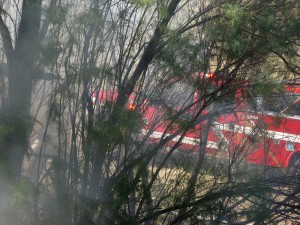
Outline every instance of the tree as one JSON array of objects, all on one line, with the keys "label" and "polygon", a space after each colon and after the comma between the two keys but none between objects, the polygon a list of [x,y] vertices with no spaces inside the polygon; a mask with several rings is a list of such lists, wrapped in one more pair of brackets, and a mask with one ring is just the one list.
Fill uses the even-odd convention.
[{"label": "tree", "polygon": [[22,163],[28,148],[28,140],[30,128],[30,109],[32,86],[38,51],[38,47],[40,42],[39,37],[39,33],[42,1],[24,1],[22,5],[22,14],[19,25],[16,24],[17,33],[15,33],[15,37],[12,37],[9,29],[3,18],[6,13],[2,8],[0,23],[2,40],[9,69],[8,82],[8,103],[4,111],[12,131],[9,139],[1,149],[1,157],[8,161],[7,162],[8,171],[10,171],[10,176],[20,176],[22,172]]},{"label": "tree", "polygon": [[[297,58],[299,21],[288,14],[291,7],[299,8],[297,1],[267,1],[263,6],[260,2],[214,1],[199,2],[172,0],[165,2],[143,1],[82,1],[83,5],[71,4],[67,1],[51,1],[41,29],[41,1],[23,1],[21,19],[14,45],[9,34],[9,28],[2,17],[0,28],[9,69],[8,86],[8,105],[6,111],[7,125],[17,132],[7,133],[9,138],[1,150],[1,155],[9,160],[7,167],[15,175],[19,175],[28,144],[29,129],[28,122],[33,78],[36,65],[59,74],[64,78],[53,81],[55,88],[50,100],[49,118],[55,118],[50,124],[57,124],[56,153],[48,167],[39,166],[36,180],[37,190],[44,186],[49,190],[34,201],[34,217],[41,222],[49,220],[53,224],[65,224],[74,221],[80,224],[148,224],[203,223],[246,220],[262,222],[282,219],[273,216],[284,206],[289,210],[293,208],[288,202],[296,200],[298,192],[289,191],[272,180],[248,180],[232,165],[215,168],[204,169],[207,132],[213,122],[214,115],[224,111],[212,110],[209,116],[204,117],[202,112],[238,90],[236,83],[241,79],[256,83],[262,76],[266,82],[273,71],[268,71],[271,59],[280,59],[288,67],[279,69],[298,75],[298,68],[294,62]],[[155,122],[168,124],[164,134],[172,130],[172,136],[162,136],[155,145],[146,145],[147,140],[138,135],[146,106],[144,99],[159,103],[158,115],[163,115]],[[180,161],[175,158],[176,166],[169,168],[168,164],[178,149],[185,134],[193,129],[199,125],[201,144],[195,162],[191,162],[186,154]],[[105,104],[99,113],[95,113],[91,94],[100,90],[115,90],[119,93],[115,100]],[[175,87],[181,80],[190,85],[182,108],[177,110],[169,96],[173,93],[164,86]],[[209,91],[209,81],[201,79],[195,81],[191,75],[200,71],[207,72],[213,71],[224,84],[219,90]],[[124,111],[127,100],[134,90],[139,111]],[[50,216],[42,205],[42,196],[48,196],[56,207],[49,209]],[[200,93],[197,108],[188,101],[196,91]],[[268,212],[265,217],[257,217],[254,212],[262,208]],[[179,135],[178,141],[167,151],[166,147],[172,138]],[[186,112],[194,109],[191,119],[181,119]],[[8,152],[13,140],[18,145]],[[281,189],[278,200],[273,197]],[[200,126],[199,121],[208,121]],[[21,93],[23,98],[15,98]],[[286,201],[279,200],[284,195]],[[25,57],[27,51],[32,53]],[[26,59],[26,64],[21,60]]]}]

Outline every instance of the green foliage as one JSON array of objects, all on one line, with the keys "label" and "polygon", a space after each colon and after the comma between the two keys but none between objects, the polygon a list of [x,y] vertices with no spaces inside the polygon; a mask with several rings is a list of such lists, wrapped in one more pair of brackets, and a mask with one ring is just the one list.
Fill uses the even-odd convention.
[{"label": "green foliage", "polygon": [[163,17],[167,16],[168,13],[166,3],[165,5],[163,1],[157,1],[157,9],[158,17],[161,18],[165,18]]},{"label": "green foliage", "polygon": [[101,16],[99,12],[93,9],[88,9],[90,10],[85,10],[79,14],[76,20],[77,25],[78,25],[85,29],[88,28],[94,28],[105,25],[104,24],[103,19],[102,20]]},{"label": "green foliage", "polygon": [[204,58],[203,51],[206,47],[207,43],[205,40],[197,42],[195,42],[196,36],[191,33],[188,33],[184,35],[179,35],[176,30],[168,30],[169,36],[170,36],[162,52],[157,59],[165,67],[169,70],[170,76],[177,76],[175,77],[184,76],[190,76],[193,72],[198,71],[203,71],[207,63],[211,59],[207,58]]},{"label": "green foliage", "polygon": [[[270,4],[258,9],[255,6],[247,5],[242,2],[236,3],[226,3],[220,10],[221,12],[220,19],[214,22],[211,26],[206,29],[206,33],[208,37],[219,42],[221,49],[218,51],[225,53],[229,59],[235,59],[242,56],[244,54],[265,56],[269,54],[271,49],[281,52],[287,52],[292,51],[295,41],[299,39],[299,32],[298,32],[300,24],[299,19],[295,19],[294,15],[290,14],[291,10],[283,4],[278,7]],[[290,7],[292,6],[295,1],[291,1]]]},{"label": "green foliage", "polygon": [[232,30],[236,30],[241,27],[242,24],[243,26],[243,20],[246,19],[247,15],[245,7],[239,4],[232,4],[228,3],[223,6],[223,16],[222,21],[223,19],[224,23],[230,25]]},{"label": "green foliage", "polygon": [[11,200],[11,204],[14,206],[22,207],[24,205],[31,204],[30,201],[30,197],[34,195],[38,195],[39,193],[38,189],[27,179],[25,178],[23,179],[21,179],[19,183],[14,186],[13,194]]},{"label": "green foliage", "polygon": [[253,84],[253,92],[255,96],[266,96],[264,97],[270,96],[275,93],[277,93],[283,91],[284,87],[284,85],[279,83],[273,83],[262,80]]},{"label": "green foliage", "polygon": [[[116,115],[118,119],[116,123],[112,121],[97,121],[97,129],[94,133],[94,135],[95,141],[101,145],[112,145],[112,146],[125,143],[128,138],[130,138],[130,135],[137,131],[139,128],[141,121],[139,112],[135,110],[119,109]],[[107,102],[105,108],[109,108],[113,106],[111,104]]]},{"label": "green foliage", "polygon": [[60,2],[59,6],[55,6],[50,8],[49,9],[47,12],[47,17],[50,23],[56,26],[60,26],[64,23],[66,16],[70,10],[71,4],[66,3],[62,4]]},{"label": "green foliage", "polygon": [[20,224],[20,223],[29,225],[34,224],[34,213],[33,209],[34,199],[37,199],[40,193],[39,191],[30,180],[26,178],[21,178],[19,182],[12,186],[12,191],[11,189],[12,194],[10,198],[10,207],[8,212],[9,216],[9,220],[14,221],[14,223]]},{"label": "green foliage", "polygon": [[258,27],[261,34],[269,35],[270,29],[274,29],[276,27],[274,26],[276,21],[274,14],[275,14],[274,10],[270,9],[268,10],[266,10],[260,17],[259,15],[256,21],[257,27]]},{"label": "green foliage", "polygon": [[209,38],[216,40],[224,44],[224,50],[227,55],[231,58],[236,58],[240,56],[244,52],[245,52],[251,42],[250,35],[243,32],[245,28],[246,30],[249,25],[249,16],[247,13],[247,9],[243,5],[236,3],[238,4],[227,4],[223,7],[220,19],[217,23],[212,26],[207,28],[206,32]]},{"label": "green foliage", "polygon": [[178,123],[179,129],[186,131],[184,130],[190,130],[190,131],[194,129],[196,124],[197,123],[190,120],[192,119],[188,117],[190,116],[186,116],[186,118],[180,119]]},{"label": "green foliage", "polygon": [[12,137],[18,137],[18,139],[21,143],[26,145],[27,133],[31,126],[30,125],[30,121],[28,120],[24,121],[24,119],[8,117],[9,116],[0,113],[0,146],[8,145],[13,144],[14,140]]},{"label": "green foliage", "polygon": [[292,46],[295,42],[300,37],[299,32],[300,25],[299,18],[294,17],[292,12],[289,8],[285,8],[284,5],[279,10],[275,7],[267,7],[263,9],[260,13],[253,18],[253,29],[256,29],[256,33],[262,38],[261,42],[268,48],[272,48],[281,53],[286,53],[288,54],[293,53]]},{"label": "green foliage", "polygon": [[125,174],[120,180],[116,182],[113,189],[116,194],[116,200],[119,201],[118,205],[121,201],[121,203],[127,203],[129,199],[129,194],[133,191],[135,190],[135,186],[130,178],[129,174]]},{"label": "green foliage", "polygon": [[49,66],[53,65],[53,61],[54,63],[56,59],[57,60],[60,54],[63,50],[60,43],[59,44],[58,40],[49,40],[41,46],[40,50],[40,54],[39,63],[43,66]]},{"label": "green foliage", "polygon": [[6,143],[9,139],[13,131],[13,129],[8,123],[7,117],[4,114],[0,113],[0,146],[1,146]]},{"label": "green foliage", "polygon": [[132,0],[132,3],[135,5],[142,7],[148,7],[152,6],[155,2],[154,0]]}]

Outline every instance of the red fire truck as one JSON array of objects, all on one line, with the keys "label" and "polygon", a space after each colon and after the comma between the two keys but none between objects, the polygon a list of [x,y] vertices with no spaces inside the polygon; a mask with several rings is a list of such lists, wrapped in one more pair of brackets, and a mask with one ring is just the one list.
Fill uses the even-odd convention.
[{"label": "red fire truck", "polygon": [[[299,170],[300,162],[300,87],[295,84],[284,84],[281,91],[277,91],[267,97],[253,95],[249,90],[249,84],[242,82],[234,83],[238,86],[231,89],[220,81],[214,81],[211,74],[205,76],[201,74],[201,79],[206,79],[207,86],[204,93],[192,88],[188,83],[176,80],[170,87],[144,101],[144,105],[140,107],[144,122],[140,133],[151,142],[158,142],[167,137],[172,136],[166,145],[172,147],[181,139],[180,150],[199,151],[200,141],[205,141],[206,147],[206,154],[242,158],[251,163],[282,168],[291,168]],[[107,101],[109,96],[109,101],[114,102],[117,97],[117,92],[100,91],[97,97],[100,105]],[[134,93],[129,98],[127,108],[130,110],[135,109],[135,98]],[[202,139],[203,135],[207,136]],[[94,102],[96,97],[94,94]]]}]

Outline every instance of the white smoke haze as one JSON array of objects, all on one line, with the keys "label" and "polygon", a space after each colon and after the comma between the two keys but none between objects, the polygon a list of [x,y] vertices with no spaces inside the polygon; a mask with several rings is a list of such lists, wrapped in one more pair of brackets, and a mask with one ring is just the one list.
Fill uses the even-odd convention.
[{"label": "white smoke haze", "polygon": [[[266,211],[275,206],[277,199],[271,199],[280,189],[267,190],[264,185],[248,184],[247,178],[239,174],[245,172],[238,169],[240,162],[227,166],[218,159],[206,168],[204,154],[208,132],[200,126],[197,138],[186,138],[190,144],[193,139],[196,149],[205,148],[187,156],[179,151],[185,142],[178,143],[178,149],[171,149],[164,140],[179,140],[179,134],[174,138],[160,136],[172,130],[191,130],[190,135],[195,133],[194,115],[187,109],[194,104],[194,89],[204,89],[203,103],[223,95],[217,93],[215,97],[205,90],[210,86],[206,81],[193,84],[195,78],[189,74],[210,70],[215,72],[215,63],[229,71],[241,69],[241,76],[247,73],[248,60],[243,64],[244,53],[227,69],[233,59],[225,54],[227,47],[251,42],[250,38],[236,35],[238,39],[220,43],[219,38],[208,37],[213,34],[226,40],[234,36],[227,34],[226,28],[232,28],[226,18],[221,24],[224,30],[216,32],[218,27],[208,23],[217,19],[223,3],[236,2],[211,0],[201,1],[191,0],[187,1],[177,0],[162,1],[146,0],[113,0],[109,1],[93,0],[26,0],[30,3],[42,2],[42,20],[38,37],[42,40],[41,52],[33,57],[33,63],[21,64],[36,50],[36,45],[24,45],[24,54],[11,61],[20,61],[22,68],[16,70],[14,82],[8,83],[8,75],[14,68],[2,48],[0,56],[0,113],[17,111],[30,126],[27,145],[21,145],[27,153],[23,162],[10,165],[11,170],[22,167],[22,177],[14,183],[2,175],[1,154],[5,152],[12,153],[6,148],[2,148],[0,131],[0,225],[68,225],[99,224],[103,225],[124,224],[219,224],[222,218],[228,219],[228,224],[238,224],[233,217],[244,216],[243,206],[247,206],[253,222],[257,217],[261,202],[267,205]],[[153,122],[139,113],[124,112],[116,107],[120,112],[110,115],[115,102],[111,101],[95,103],[89,99],[94,92],[110,88],[122,90],[126,93],[133,74],[140,74],[134,89],[136,109],[144,111],[145,106],[156,108]],[[16,40],[22,40],[22,30],[18,30],[22,14],[22,0],[0,0],[0,16],[4,21],[10,34],[13,48],[20,46]],[[2,110],[7,100],[24,106],[22,110]],[[153,124],[146,135],[155,137],[160,143],[150,143],[146,140],[141,140],[144,136],[144,126]],[[171,20],[166,23],[168,16],[167,4],[179,2],[178,9],[170,13]],[[137,66],[150,51],[152,60],[139,71]],[[214,145],[222,150],[225,142],[222,131],[215,135],[219,142]],[[228,13],[238,17],[243,8],[234,7],[228,7]],[[23,77],[26,85],[31,89],[27,97],[21,89]],[[249,57],[255,61],[253,55],[267,54],[255,47]],[[3,35],[0,22],[0,47],[3,48]],[[248,6],[254,21],[260,10],[252,11]],[[254,1],[240,1],[242,6],[246,2],[255,9]],[[168,124],[164,130],[158,130],[158,124]],[[253,200],[253,209],[247,203],[247,199]],[[199,92],[197,108],[202,106]],[[211,125],[214,129],[217,125],[212,119]],[[17,143],[10,149],[19,149]],[[264,218],[263,224],[268,224],[268,218]],[[28,72],[31,64],[37,65]],[[252,33],[250,25],[245,27]],[[232,131],[223,130],[225,135]],[[190,204],[194,209],[185,208]],[[289,214],[288,207],[283,213]],[[165,215],[165,223],[160,221]],[[276,15],[269,18],[275,21]],[[216,192],[216,198],[210,196]],[[199,115],[199,120],[206,116]],[[14,152],[23,153],[22,149]],[[186,221],[179,221],[186,216]],[[146,46],[154,46],[151,50]]]},{"label": "white smoke haze", "polygon": [[7,225],[8,223],[7,219],[8,213],[8,208],[10,199],[10,195],[7,191],[7,189],[6,187],[8,186],[6,182],[0,177],[0,225]]}]

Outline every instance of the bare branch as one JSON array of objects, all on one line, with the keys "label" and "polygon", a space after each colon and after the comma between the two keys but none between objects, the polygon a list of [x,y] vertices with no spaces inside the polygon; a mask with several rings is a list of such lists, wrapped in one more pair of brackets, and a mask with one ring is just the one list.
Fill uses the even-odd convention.
[{"label": "bare branch", "polygon": [[[3,19],[2,14],[0,17],[0,33],[2,37],[4,48],[7,57],[7,61],[10,62],[12,57],[13,53],[14,50],[11,36],[8,28]],[[1,12],[6,12],[2,9],[1,7]]]}]

